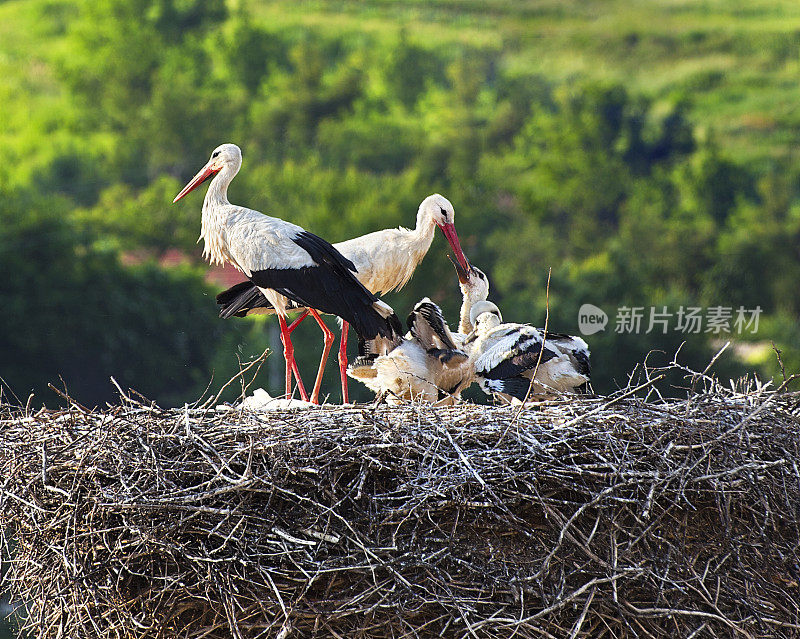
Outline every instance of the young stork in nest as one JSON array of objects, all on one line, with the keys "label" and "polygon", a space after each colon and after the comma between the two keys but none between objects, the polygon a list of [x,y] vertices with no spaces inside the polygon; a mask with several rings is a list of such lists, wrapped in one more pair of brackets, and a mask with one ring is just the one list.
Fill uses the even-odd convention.
[{"label": "young stork in nest", "polygon": [[543,340],[543,332],[527,324],[503,323],[502,316],[497,306],[491,302],[479,301],[470,309],[470,321],[475,327],[471,335],[466,338],[462,346],[467,350],[477,379],[484,393],[497,395],[507,402],[513,399],[525,401],[533,378],[531,394],[540,395],[571,391],[589,381],[590,367],[588,346],[582,338],[564,334],[547,332]]},{"label": "young stork in nest", "polygon": [[471,264],[465,269],[458,263],[451,259],[451,263],[455,267],[459,282],[459,287],[462,293],[462,303],[460,311],[459,332],[456,336],[460,343],[475,329],[470,318],[471,309],[477,302],[484,301],[488,298],[490,287],[488,278],[483,271]]},{"label": "young stork in nest", "polygon": [[348,374],[376,392],[379,399],[386,399],[387,403],[396,403],[401,400],[416,400],[431,403],[452,403],[453,394],[460,391],[460,384],[464,377],[462,371],[464,364],[469,361],[468,355],[457,347],[456,342],[445,321],[440,308],[428,298],[423,298],[414,308],[407,318],[408,332],[402,342],[387,354],[379,356],[373,361],[365,361],[359,357],[348,370]]},{"label": "young stork in nest", "polygon": [[391,403],[401,400],[419,400],[431,403],[450,404],[459,398],[461,392],[474,381],[474,369],[462,346],[466,336],[472,329],[469,319],[470,310],[474,304],[488,296],[489,284],[485,274],[468,263],[466,270],[457,262],[453,262],[457,272],[462,293],[461,320],[458,333],[451,332],[443,316],[441,309],[426,297],[417,304],[407,320],[409,331],[401,344],[389,353],[363,365],[357,360],[348,371],[349,376],[360,381]]},{"label": "young stork in nest", "polygon": [[310,401],[317,403],[324,366],[333,336],[320,317],[318,311],[337,315],[353,326],[362,342],[370,345],[371,352],[384,352],[401,338],[402,328],[392,309],[364,287],[356,277],[356,266],[328,242],[296,225],[229,202],[227,195],[228,186],[241,167],[242,157],[240,148],[234,144],[223,144],[215,149],[207,163],[173,200],[178,201],[210,177],[214,177],[203,200],[201,238],[205,240],[204,256],[212,263],[230,263],[248,277],[250,286],[261,293],[278,315],[286,363],[286,395],[291,396],[292,372],[296,376],[300,393],[304,400],[308,399],[298,371],[285,314],[293,303],[308,309],[326,336],[324,349]]},{"label": "young stork in nest", "polygon": [[[462,251],[454,223],[454,207],[446,198],[438,194],[433,194],[424,199],[418,209],[415,229],[409,229],[402,227],[377,231],[335,244],[337,250],[355,265],[355,275],[368,290],[378,295],[401,289],[411,278],[416,268],[430,249],[437,226],[442,231],[456,256],[457,262],[462,269],[468,269],[469,265]],[[236,285],[216,296],[222,318],[252,314],[268,314],[276,311],[255,285],[248,281]],[[346,354],[348,322],[343,320],[338,358],[344,404],[349,402],[347,386],[347,358]],[[286,308],[293,310],[302,310],[302,315],[287,328],[290,333],[310,312],[298,304]]]}]

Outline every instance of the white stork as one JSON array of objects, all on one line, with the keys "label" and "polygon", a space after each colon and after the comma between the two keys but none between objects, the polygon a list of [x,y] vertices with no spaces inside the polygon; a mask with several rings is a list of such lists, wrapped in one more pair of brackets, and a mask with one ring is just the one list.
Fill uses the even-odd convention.
[{"label": "white stork", "polygon": [[[416,226],[413,230],[402,227],[377,231],[335,244],[335,248],[355,265],[357,278],[370,291],[378,295],[401,289],[409,280],[431,246],[436,227],[441,229],[456,256],[457,262],[463,270],[469,269],[469,264],[461,248],[454,224],[454,207],[446,198],[438,194],[433,194],[424,199],[418,209]],[[235,285],[217,296],[221,317],[244,316],[249,314],[274,313],[272,306],[250,281]],[[347,386],[347,359],[346,354],[348,323],[343,321],[338,359],[344,404],[349,402]],[[290,333],[305,317],[307,310],[287,328]]]},{"label": "white stork", "polygon": [[475,327],[473,332],[464,342],[463,347],[467,349],[478,381],[483,391],[489,394],[496,394],[510,402],[512,397],[522,401],[526,398],[533,377],[533,393],[538,394],[557,392],[568,392],[588,382],[590,373],[589,350],[585,341],[579,337],[547,332],[543,341],[543,332],[527,324],[503,323],[500,311],[494,303],[479,300],[470,310],[470,321]]},{"label": "white stork", "polygon": [[347,370],[350,376],[360,381],[389,403],[394,403],[400,400],[419,400],[431,403],[440,401],[451,402],[453,395],[461,391],[461,382],[467,378],[462,371],[463,364],[468,361],[468,355],[458,348],[438,306],[426,297],[415,305],[407,320],[408,332],[402,342],[388,353],[361,364],[361,357]]},{"label": "white stork", "polygon": [[210,177],[214,176],[203,202],[201,238],[205,240],[204,255],[212,264],[230,263],[244,273],[277,312],[286,363],[286,394],[291,395],[292,371],[296,377],[303,400],[308,399],[294,359],[294,351],[286,322],[286,309],[293,303],[308,309],[326,335],[326,343],[311,398],[312,402],[318,402],[322,374],[332,336],[319,315],[319,311],[336,315],[351,324],[364,342],[376,340],[381,344],[398,341],[402,330],[399,321],[391,308],[366,289],[355,277],[355,265],[326,241],[296,225],[229,202],[227,195],[228,186],[241,167],[242,159],[241,150],[234,144],[223,144],[215,149],[207,163],[173,200],[178,201]]}]

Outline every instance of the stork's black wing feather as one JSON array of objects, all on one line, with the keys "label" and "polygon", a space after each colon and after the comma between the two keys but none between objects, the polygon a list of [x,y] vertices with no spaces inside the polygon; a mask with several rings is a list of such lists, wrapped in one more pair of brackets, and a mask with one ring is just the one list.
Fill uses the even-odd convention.
[{"label": "stork's black wing feather", "polygon": [[[548,330],[546,334],[546,339],[555,341],[564,340],[572,340],[574,337],[568,334],[553,332]],[[544,335],[545,333],[544,328],[539,328],[541,329],[537,329],[540,333]]]},{"label": "stork's black wing feather", "polygon": [[350,323],[359,335],[372,340],[379,335],[391,339],[398,335],[396,328],[400,323],[396,316],[385,318],[372,305],[379,299],[364,287],[355,277],[355,265],[335,249],[330,243],[304,230],[292,240],[310,255],[315,265],[297,268],[272,268],[251,272],[250,280],[259,287],[273,289],[300,305],[338,316]]},{"label": "stork's black wing feather", "polygon": [[589,377],[591,373],[591,368],[589,356],[584,350],[576,350],[571,353],[571,355],[576,364],[576,371],[580,374]]},{"label": "stork's black wing feather", "polygon": [[[425,350],[435,349],[443,349],[457,350],[446,324],[441,310],[436,304],[426,299],[417,304],[407,318],[407,325],[409,330],[420,343]],[[439,339],[441,344],[434,343],[433,336]]]},{"label": "stork's black wing feather", "polygon": [[485,388],[492,393],[501,393],[513,396],[521,401],[525,400],[528,394],[531,380],[525,377],[519,376],[506,379],[489,379],[484,382]]},{"label": "stork's black wing feather", "polygon": [[[234,316],[243,317],[258,309],[265,309],[261,312],[274,312],[274,308],[257,286],[250,281],[246,281],[237,284],[230,288],[216,295],[216,301],[220,308],[219,312],[220,318],[227,319]],[[290,299],[287,309],[298,310],[304,308]]]},{"label": "stork's black wing feather", "polygon": [[[326,265],[333,271],[342,277],[353,277],[357,270],[353,262],[344,256],[330,243],[316,235],[307,231],[302,231],[292,240],[299,246],[305,250],[318,265]],[[370,292],[356,279],[355,281],[367,295],[377,298]]]},{"label": "stork's black wing feather", "polygon": [[[591,369],[589,354],[585,347],[576,343],[577,338],[569,334],[548,332],[546,336],[546,340],[562,351],[568,354],[577,372],[582,375],[589,377]],[[541,329],[539,329],[541,334],[545,332]]]},{"label": "stork's black wing feather", "polygon": [[524,372],[535,368],[541,351],[541,364],[557,356],[555,352],[547,348],[542,351],[541,341],[528,335],[522,334],[509,351],[513,355],[503,360],[496,366],[490,370],[480,372],[481,376],[488,379],[508,379],[519,376]]}]

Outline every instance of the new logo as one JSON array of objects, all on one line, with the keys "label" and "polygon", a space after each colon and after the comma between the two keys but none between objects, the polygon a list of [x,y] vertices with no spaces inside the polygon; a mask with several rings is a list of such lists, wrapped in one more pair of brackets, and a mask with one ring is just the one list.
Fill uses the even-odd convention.
[{"label": "new logo", "polygon": [[578,319],[578,325],[580,332],[584,335],[592,335],[600,331],[604,330],[608,322],[608,317],[606,313],[598,307],[591,304],[584,304],[579,308]]}]

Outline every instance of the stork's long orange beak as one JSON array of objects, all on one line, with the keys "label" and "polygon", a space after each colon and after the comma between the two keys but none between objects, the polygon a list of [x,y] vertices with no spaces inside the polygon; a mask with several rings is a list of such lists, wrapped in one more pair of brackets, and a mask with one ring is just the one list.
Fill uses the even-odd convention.
[{"label": "stork's long orange beak", "polygon": [[469,272],[470,266],[463,252],[453,223],[446,223],[439,226],[455,254],[458,263],[464,271]]},{"label": "stork's long orange beak", "polygon": [[178,201],[201,184],[211,176],[220,170],[219,168],[215,168],[209,163],[198,172],[195,176],[181,191],[174,199],[173,203]]}]

